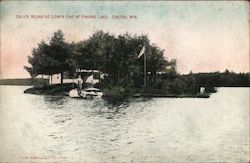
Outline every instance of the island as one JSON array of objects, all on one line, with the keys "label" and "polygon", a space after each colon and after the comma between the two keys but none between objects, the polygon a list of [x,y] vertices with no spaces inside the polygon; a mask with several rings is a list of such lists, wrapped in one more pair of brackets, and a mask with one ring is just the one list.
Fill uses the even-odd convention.
[{"label": "island", "polygon": [[[181,74],[177,72],[177,61],[174,59],[170,60],[166,59],[165,50],[151,43],[147,35],[132,35],[127,33],[116,36],[112,34],[101,31],[97,31],[87,39],[77,42],[66,42],[64,38],[64,34],[60,29],[54,33],[49,42],[42,41],[33,49],[32,53],[28,58],[29,66],[24,67],[35,81],[33,87],[23,91],[26,93],[49,95],[63,95],[68,96],[69,91],[77,87],[74,81],[79,75],[84,79],[83,89],[91,85],[102,90],[104,97],[169,97],[176,98],[189,97],[208,98],[210,94],[216,92],[216,87],[235,86],[250,86],[250,73],[235,73],[226,69],[225,72],[197,73]],[[90,75],[94,76],[99,81],[88,83],[86,82]],[[57,74],[60,79],[60,83],[53,83],[53,76]],[[47,80],[36,80],[38,76],[42,76],[42,78]]]}]

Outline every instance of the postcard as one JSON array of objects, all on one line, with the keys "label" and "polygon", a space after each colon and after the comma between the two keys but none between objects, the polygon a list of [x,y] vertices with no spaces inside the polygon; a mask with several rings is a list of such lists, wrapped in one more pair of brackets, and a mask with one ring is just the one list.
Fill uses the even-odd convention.
[{"label": "postcard", "polygon": [[249,1],[243,1],[74,1],[8,1],[2,0],[1,11],[0,110],[0,162],[168,162],[233,162],[246,163],[250,161],[250,121],[249,94],[250,88],[249,53]]}]

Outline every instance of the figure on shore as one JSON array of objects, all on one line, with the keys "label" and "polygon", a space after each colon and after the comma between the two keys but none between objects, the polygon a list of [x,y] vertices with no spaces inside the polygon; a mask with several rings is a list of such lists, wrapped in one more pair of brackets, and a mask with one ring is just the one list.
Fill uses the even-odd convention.
[{"label": "figure on shore", "polygon": [[81,93],[83,81],[80,74],[79,76],[78,74],[78,78],[76,79],[77,89],[79,95],[81,95]]}]

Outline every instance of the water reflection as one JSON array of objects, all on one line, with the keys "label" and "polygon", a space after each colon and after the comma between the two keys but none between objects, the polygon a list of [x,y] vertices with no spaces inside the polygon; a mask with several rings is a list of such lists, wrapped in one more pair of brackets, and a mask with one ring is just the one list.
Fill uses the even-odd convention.
[{"label": "water reflection", "polygon": [[102,98],[105,102],[105,105],[111,108],[116,107],[126,107],[130,105],[128,104],[138,101],[138,102],[141,101],[141,102],[145,101],[145,102],[150,100],[151,99],[153,98],[142,98],[126,97],[104,97]]},{"label": "water reflection", "polygon": [[121,105],[125,105],[125,107],[127,103],[128,104],[130,99],[127,97],[103,97],[102,99],[106,102],[103,104],[110,108],[117,107],[119,107]]},{"label": "water reflection", "polygon": [[[108,98],[86,99],[73,99],[68,97],[52,96],[40,96],[25,94],[22,93],[25,88],[3,87],[0,90],[5,92],[6,96],[1,96],[0,104],[1,108],[0,153],[7,153],[3,158],[7,161],[17,161],[23,155],[67,156],[67,161],[59,160],[58,162],[138,162],[146,161],[151,162],[215,162],[217,161],[246,162],[249,155],[249,125],[248,102],[249,89],[243,88],[231,89],[233,88],[225,88],[221,89],[209,99],[185,99],[153,98],[149,99],[145,98],[107,99]],[[46,162],[52,162],[56,160],[49,160]]]},{"label": "water reflection", "polygon": [[[44,104],[48,106],[49,108],[54,109],[58,109],[62,108],[59,106],[62,106],[67,102],[66,97],[62,96],[42,96],[44,101]],[[50,107],[50,105],[56,106],[54,107]]]}]

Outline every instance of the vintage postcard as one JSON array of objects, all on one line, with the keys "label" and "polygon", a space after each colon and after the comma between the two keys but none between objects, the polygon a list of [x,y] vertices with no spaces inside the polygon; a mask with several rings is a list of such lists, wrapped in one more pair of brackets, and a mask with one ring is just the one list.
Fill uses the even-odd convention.
[{"label": "vintage postcard", "polygon": [[250,113],[249,104],[250,98],[249,41],[249,1],[80,1],[12,1],[2,0],[0,8],[1,17],[0,82],[0,162],[87,162],[139,162],[202,162],[223,162],[250,163]]}]

